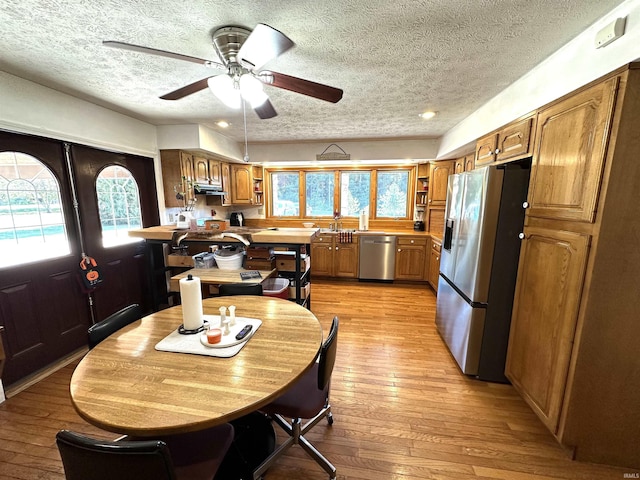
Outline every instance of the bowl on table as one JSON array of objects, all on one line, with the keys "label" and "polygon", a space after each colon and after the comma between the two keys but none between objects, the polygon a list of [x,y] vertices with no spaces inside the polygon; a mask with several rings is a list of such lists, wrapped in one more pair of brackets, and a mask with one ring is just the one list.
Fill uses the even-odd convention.
[{"label": "bowl on table", "polygon": [[314,227],[315,224],[312,222],[303,222],[303,226],[306,228],[310,228]]}]

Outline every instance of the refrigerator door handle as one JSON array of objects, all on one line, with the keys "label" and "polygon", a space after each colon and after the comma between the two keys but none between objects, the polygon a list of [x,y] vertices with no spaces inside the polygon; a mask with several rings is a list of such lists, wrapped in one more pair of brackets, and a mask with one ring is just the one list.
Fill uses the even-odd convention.
[{"label": "refrigerator door handle", "polygon": [[454,224],[454,219],[447,219],[446,222],[443,243],[442,247],[449,252],[451,249]]}]

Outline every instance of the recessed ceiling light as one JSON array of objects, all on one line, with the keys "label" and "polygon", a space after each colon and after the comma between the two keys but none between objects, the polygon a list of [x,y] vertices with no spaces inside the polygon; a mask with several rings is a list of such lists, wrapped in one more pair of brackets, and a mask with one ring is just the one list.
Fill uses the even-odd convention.
[{"label": "recessed ceiling light", "polygon": [[231,125],[229,123],[223,120],[216,122],[216,125],[221,128],[227,128]]},{"label": "recessed ceiling light", "polygon": [[427,111],[418,115],[425,120],[433,118],[436,114],[436,112],[432,111]]}]

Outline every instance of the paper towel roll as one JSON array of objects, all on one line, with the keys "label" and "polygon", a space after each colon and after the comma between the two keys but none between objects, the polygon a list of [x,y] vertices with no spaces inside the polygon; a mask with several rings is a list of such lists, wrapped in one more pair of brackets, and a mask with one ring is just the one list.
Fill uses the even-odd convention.
[{"label": "paper towel roll", "polygon": [[368,213],[365,208],[365,210],[360,211],[359,222],[359,229],[360,231],[364,231],[368,230]]},{"label": "paper towel roll", "polygon": [[183,325],[186,330],[195,330],[199,328],[203,325],[203,312],[202,301],[201,284],[200,279],[189,274],[187,278],[184,278],[179,281],[183,316]]}]

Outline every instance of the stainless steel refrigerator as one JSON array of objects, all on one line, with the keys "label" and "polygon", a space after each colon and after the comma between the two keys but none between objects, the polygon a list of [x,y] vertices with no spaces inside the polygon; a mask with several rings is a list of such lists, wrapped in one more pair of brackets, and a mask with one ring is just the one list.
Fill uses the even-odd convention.
[{"label": "stainless steel refrigerator", "polygon": [[520,246],[524,217],[523,203],[526,201],[531,161],[527,160],[500,166],[489,166],[449,176],[445,218],[445,229],[442,247],[436,311],[436,323],[439,334],[445,342],[463,373],[488,381],[507,382],[504,372]]}]

